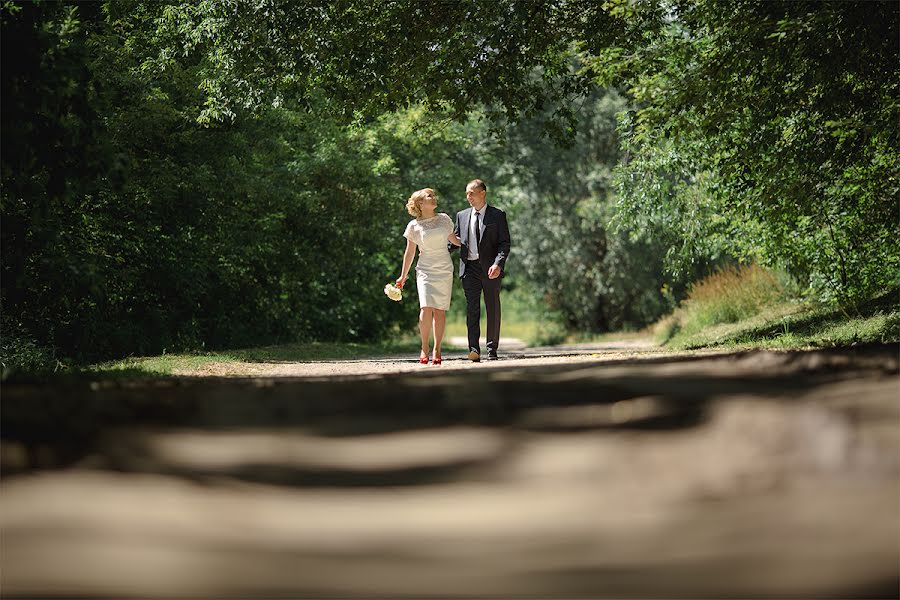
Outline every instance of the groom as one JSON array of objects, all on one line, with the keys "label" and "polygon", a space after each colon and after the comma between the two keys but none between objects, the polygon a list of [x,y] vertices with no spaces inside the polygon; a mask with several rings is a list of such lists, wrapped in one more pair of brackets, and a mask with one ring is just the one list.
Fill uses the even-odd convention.
[{"label": "groom", "polygon": [[[467,326],[469,353],[468,358],[474,362],[480,362],[481,349],[479,345],[481,295],[484,295],[487,323],[486,342],[489,359],[497,359],[501,318],[500,285],[506,261],[510,251],[510,236],[505,212],[486,203],[486,184],[481,179],[474,179],[466,186],[466,197],[470,207],[456,214],[454,233],[461,238],[459,275],[462,281],[467,303]],[[449,244],[451,251],[458,247]]]}]

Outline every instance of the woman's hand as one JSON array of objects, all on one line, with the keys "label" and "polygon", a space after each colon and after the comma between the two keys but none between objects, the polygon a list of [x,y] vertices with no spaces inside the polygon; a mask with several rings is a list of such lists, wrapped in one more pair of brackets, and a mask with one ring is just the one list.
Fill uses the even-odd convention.
[{"label": "woman's hand", "polygon": [[395,280],[395,286],[401,289],[403,288],[405,282],[406,276],[401,276],[401,277]]},{"label": "woman's hand", "polygon": [[448,237],[448,241],[454,245],[457,246],[461,246],[461,240],[456,234],[451,232]]}]

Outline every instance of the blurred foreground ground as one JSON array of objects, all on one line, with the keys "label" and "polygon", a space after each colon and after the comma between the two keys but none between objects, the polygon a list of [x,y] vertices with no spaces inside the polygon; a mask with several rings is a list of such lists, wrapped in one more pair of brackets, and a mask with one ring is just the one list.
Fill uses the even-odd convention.
[{"label": "blurred foreground ground", "polygon": [[448,598],[897,598],[900,575],[900,385],[896,345],[846,350],[745,353],[673,357],[640,350],[509,351],[508,359],[474,366],[458,357],[439,368],[406,362],[353,361],[315,364],[313,372],[274,364],[265,376],[187,377],[158,381],[3,386],[3,477],[0,483],[0,587],[3,597],[193,598]]}]

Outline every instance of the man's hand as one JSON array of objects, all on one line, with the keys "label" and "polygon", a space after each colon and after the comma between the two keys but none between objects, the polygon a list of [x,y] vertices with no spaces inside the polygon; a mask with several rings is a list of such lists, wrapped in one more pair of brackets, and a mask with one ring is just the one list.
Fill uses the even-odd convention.
[{"label": "man's hand", "polygon": [[495,279],[500,276],[502,272],[501,268],[497,265],[492,265],[488,270],[488,275],[489,279]]}]

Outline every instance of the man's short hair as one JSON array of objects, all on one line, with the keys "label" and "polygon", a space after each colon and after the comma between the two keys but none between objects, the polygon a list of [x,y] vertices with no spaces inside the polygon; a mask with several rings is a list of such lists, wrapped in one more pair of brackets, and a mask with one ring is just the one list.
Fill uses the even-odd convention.
[{"label": "man's short hair", "polygon": [[474,184],[477,188],[484,192],[486,192],[486,184],[480,179],[474,179],[468,183],[467,187]]}]

